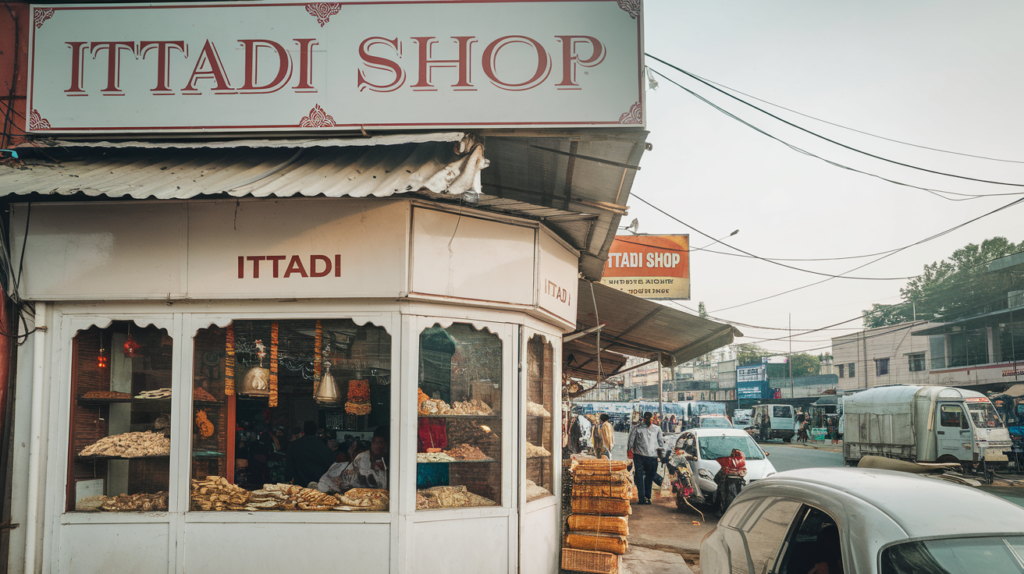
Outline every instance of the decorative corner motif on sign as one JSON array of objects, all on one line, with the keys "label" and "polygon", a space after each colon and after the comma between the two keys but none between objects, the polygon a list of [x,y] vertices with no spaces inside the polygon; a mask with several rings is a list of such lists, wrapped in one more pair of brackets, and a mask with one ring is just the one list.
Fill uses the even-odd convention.
[{"label": "decorative corner motif on sign", "polygon": [[47,20],[54,16],[55,10],[52,8],[34,8],[34,24],[37,29],[42,27],[43,23]]},{"label": "decorative corner motif on sign", "polygon": [[341,8],[341,3],[330,3],[323,2],[319,3],[305,4],[306,11],[312,16],[316,18],[320,26],[323,27],[329,22],[330,17],[338,14]]},{"label": "decorative corner motif on sign", "polygon": [[40,130],[51,129],[49,122],[45,119],[43,119],[37,110],[32,109],[29,118],[29,130]]},{"label": "decorative corner motif on sign", "polygon": [[298,127],[307,128],[332,127],[336,126],[332,116],[326,114],[324,110],[317,104],[310,111],[308,116],[302,118]]},{"label": "decorative corner motif on sign", "polygon": [[642,124],[642,107],[638,101],[631,106],[629,111],[621,115],[619,119],[620,124]]},{"label": "decorative corner motif on sign", "polygon": [[641,9],[641,0],[617,0],[619,7],[630,15],[633,20],[640,16]]}]

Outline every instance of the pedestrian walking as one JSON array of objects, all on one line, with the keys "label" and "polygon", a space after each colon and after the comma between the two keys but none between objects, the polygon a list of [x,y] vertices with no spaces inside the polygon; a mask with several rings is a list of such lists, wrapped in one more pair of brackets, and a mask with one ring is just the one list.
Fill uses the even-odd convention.
[{"label": "pedestrian walking", "polygon": [[654,479],[658,466],[658,450],[663,447],[664,439],[661,428],[653,423],[653,413],[645,412],[643,418],[643,423],[633,427],[627,441],[627,450],[633,453],[634,469],[634,478],[637,489],[639,504],[651,504],[652,488]]},{"label": "pedestrian walking", "polygon": [[599,458],[611,458],[611,452],[614,445],[614,436],[612,426],[609,421],[610,417],[606,414],[601,414],[599,424],[597,428],[594,432],[594,441],[595,455]]},{"label": "pedestrian walking", "polygon": [[800,425],[798,433],[798,441],[803,442],[805,445],[809,439],[809,431],[808,433],[809,426],[809,422],[805,419]]},{"label": "pedestrian walking", "polygon": [[836,426],[834,417],[827,417],[827,429],[828,435],[831,440],[831,444],[838,444],[838,439]]}]

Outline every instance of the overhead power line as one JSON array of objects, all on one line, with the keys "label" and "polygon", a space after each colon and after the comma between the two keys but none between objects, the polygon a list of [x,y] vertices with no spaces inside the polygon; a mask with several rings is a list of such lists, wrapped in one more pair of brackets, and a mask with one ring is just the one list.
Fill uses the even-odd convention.
[{"label": "overhead power line", "polygon": [[[856,259],[871,257],[891,252],[891,250],[876,253],[853,256],[849,256],[826,258],[787,258],[767,257],[737,253],[732,253],[717,251],[706,248],[699,248],[679,249],[659,246],[658,249],[666,251],[685,253],[701,251],[723,255],[747,258],[761,259],[775,261],[796,261],[807,262],[830,261]],[[647,244],[630,241],[621,237],[616,235],[616,239],[621,242],[641,246],[650,246]]]},{"label": "overhead power line", "polygon": [[694,77],[703,81],[772,106],[819,122],[871,137],[916,148],[948,154],[1006,163],[1024,164],[1024,160],[1016,160],[997,158],[931,147],[895,139],[847,126],[807,114],[793,109],[758,97],[740,90],[700,76],[696,74],[689,73]]},{"label": "overhead power line", "polygon": [[722,94],[785,124],[813,136],[853,152],[860,154],[882,161],[903,167],[942,176],[980,183],[1016,187],[1024,187],[1024,183],[1005,182],[972,177],[935,170],[891,159],[868,152],[840,142],[819,134],[776,115],[734,95],[673,64],[645,52],[645,55],[701,83]]},{"label": "overhead power line", "polygon": [[[987,197],[1009,196],[1024,195],[1024,192],[993,193],[987,194],[969,194],[926,187],[889,178],[873,173],[848,166],[820,156],[788,142],[750,123],[712,102],[703,96],[682,85],[658,71],[650,68],[652,72],[712,107],[718,111],[757,132],[788,147],[794,151],[819,160],[839,168],[871,177],[900,186],[924,191],[948,201],[964,201]],[[951,198],[946,195],[957,196],[961,199]]]},{"label": "overhead power line", "polygon": [[[775,265],[801,272],[832,278],[839,278],[855,280],[885,281],[892,280],[906,280],[914,278],[916,276],[904,277],[849,277],[819,272],[790,265],[761,257],[723,242],[725,241],[715,240],[720,243],[725,246],[756,259],[762,260]],[[682,221],[633,193],[631,197],[635,198],[656,210],[700,234],[713,239],[715,238]]]}]

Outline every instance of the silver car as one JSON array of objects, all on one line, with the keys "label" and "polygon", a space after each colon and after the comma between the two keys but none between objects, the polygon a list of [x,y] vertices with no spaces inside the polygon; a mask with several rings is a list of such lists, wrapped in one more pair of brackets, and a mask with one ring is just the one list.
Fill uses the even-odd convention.
[{"label": "silver car", "polygon": [[815,468],[780,473],[745,488],[700,547],[701,574],[835,573],[930,574],[1024,573],[1024,509],[978,490],[911,474],[872,469]]}]

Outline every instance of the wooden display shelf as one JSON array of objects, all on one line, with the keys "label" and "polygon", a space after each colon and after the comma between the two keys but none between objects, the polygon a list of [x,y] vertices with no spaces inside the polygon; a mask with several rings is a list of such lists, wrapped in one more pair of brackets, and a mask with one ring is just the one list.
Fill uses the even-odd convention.
[{"label": "wooden display shelf", "polygon": [[[103,406],[113,404],[131,403],[132,404],[152,404],[167,403],[171,401],[171,397],[165,398],[149,399],[135,398],[77,398],[77,404],[84,406]],[[194,400],[192,404],[203,406],[223,406],[225,403],[218,401],[204,401]]]},{"label": "wooden display shelf", "polygon": [[418,416],[422,418],[489,418],[498,419],[502,416],[493,414],[491,415],[429,415],[419,414]]},{"label": "wooden display shelf", "polygon": [[463,460],[458,459],[451,461],[425,461],[423,462],[417,461],[417,464],[446,464],[469,463],[484,463],[497,462],[497,460],[492,458],[485,459]]},{"label": "wooden display shelf", "polygon": [[105,455],[95,456],[87,456],[75,455],[75,461],[92,461],[115,460],[137,460],[160,459],[166,459],[170,457],[168,453],[167,455],[155,455],[140,457],[103,456]]}]

